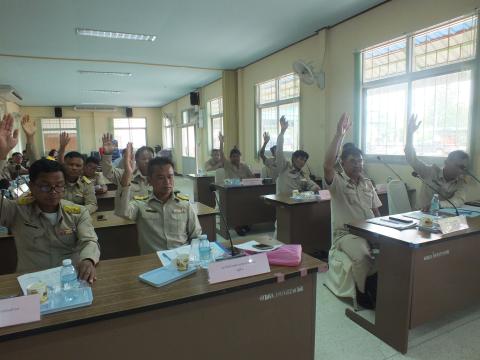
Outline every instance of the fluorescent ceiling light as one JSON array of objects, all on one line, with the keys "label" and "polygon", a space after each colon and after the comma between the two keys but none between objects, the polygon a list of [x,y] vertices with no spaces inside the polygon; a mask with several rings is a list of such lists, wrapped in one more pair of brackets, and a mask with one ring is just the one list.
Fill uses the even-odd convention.
[{"label": "fluorescent ceiling light", "polygon": [[127,77],[131,77],[132,75],[132,73],[126,72],[112,72],[98,71],[82,70],[78,70],[79,73],[83,75],[103,75],[114,76]]},{"label": "fluorescent ceiling light", "polygon": [[99,89],[89,89],[91,90],[86,90],[84,91],[93,92],[109,94],[118,94],[122,92],[122,91],[117,90]]},{"label": "fluorescent ceiling light", "polygon": [[115,39],[137,40],[144,41],[155,41],[156,35],[137,34],[117,32],[100,30],[86,29],[76,28],[76,35],[87,36],[98,37],[102,38]]}]

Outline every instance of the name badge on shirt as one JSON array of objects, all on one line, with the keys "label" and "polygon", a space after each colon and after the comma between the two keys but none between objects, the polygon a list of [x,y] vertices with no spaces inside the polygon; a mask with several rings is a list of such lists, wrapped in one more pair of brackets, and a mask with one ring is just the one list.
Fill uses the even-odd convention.
[{"label": "name badge on shirt", "polygon": [[65,228],[67,229],[59,229],[57,232],[58,235],[61,236],[70,235],[74,233],[74,229],[70,228]]},{"label": "name badge on shirt", "polygon": [[153,213],[157,213],[158,211],[154,209],[150,208],[145,208],[145,211],[148,212]]},{"label": "name badge on shirt", "polygon": [[173,213],[179,214],[180,213],[185,213],[185,209],[173,209]]}]

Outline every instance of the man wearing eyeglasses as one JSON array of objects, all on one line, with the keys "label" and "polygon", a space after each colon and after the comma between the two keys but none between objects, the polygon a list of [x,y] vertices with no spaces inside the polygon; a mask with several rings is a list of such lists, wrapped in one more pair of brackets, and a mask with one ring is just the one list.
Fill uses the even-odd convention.
[{"label": "man wearing eyeglasses", "polygon": [[[37,271],[62,265],[62,259],[71,258],[76,265],[79,278],[92,283],[95,279],[95,265],[99,262],[100,252],[97,237],[92,224],[90,216],[86,208],[62,199],[65,189],[65,177],[62,165],[58,162],[44,159],[33,162],[29,170],[31,195],[21,198],[16,201],[2,199],[3,207],[0,211],[0,221],[2,225],[10,228],[14,234],[17,251],[17,272],[23,273]],[[7,113],[0,123],[0,171],[5,167],[7,155],[16,145],[18,141],[18,130],[13,131],[13,117]]]},{"label": "man wearing eyeglasses", "polygon": [[[406,144],[404,149],[407,162],[419,175],[427,183],[434,189],[438,189],[438,193],[440,198],[440,207],[452,207],[446,199],[450,200],[457,208],[464,204],[466,199],[464,174],[468,166],[469,159],[469,155],[465,152],[461,150],[456,150],[449,153],[444,163],[443,169],[435,164],[431,165],[426,164],[417,158],[413,143],[413,137],[415,132],[419,129],[421,122],[417,123],[417,117],[414,113],[408,120],[407,129]],[[418,207],[425,211],[429,211],[432,198],[434,194],[432,189],[423,184],[422,185],[418,199]]]}]

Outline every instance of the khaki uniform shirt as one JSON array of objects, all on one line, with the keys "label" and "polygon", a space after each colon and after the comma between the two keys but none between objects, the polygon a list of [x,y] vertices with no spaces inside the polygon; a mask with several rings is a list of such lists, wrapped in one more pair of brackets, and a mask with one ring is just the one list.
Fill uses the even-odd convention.
[{"label": "khaki uniform shirt", "polygon": [[100,256],[100,251],[96,233],[91,222],[91,218],[85,207],[76,205],[66,200],[61,200],[57,216],[57,223],[53,226],[37,206],[33,197],[27,196],[21,198],[16,201],[4,199],[3,208],[1,215],[1,224],[10,228],[14,236],[17,253],[17,272],[32,272],[54,267],[61,266],[63,259],[71,258],[75,263],[85,259],[90,259],[98,263]]},{"label": "khaki uniform shirt", "polygon": [[281,133],[277,139],[276,159],[276,163],[279,174],[276,183],[276,195],[280,194],[291,195],[293,190],[306,191],[310,191],[318,187],[318,185],[306,176],[304,172],[295,169],[291,163],[285,159],[283,149],[284,137]]},{"label": "khaki uniform shirt", "polygon": [[124,187],[120,189],[120,197],[115,205],[115,214],[134,221],[137,223],[138,238],[141,254],[151,253],[160,250],[172,249],[183,245],[202,234],[202,230],[196,212],[188,201],[181,200],[173,194],[167,202],[163,203],[156,198],[154,194],[150,195],[147,200],[131,200],[130,187]]},{"label": "khaki uniform shirt", "polygon": [[[411,149],[405,148],[406,159],[415,171],[432,187],[439,190],[438,192],[441,207],[451,207],[451,204],[444,199],[448,199],[457,207],[461,207],[466,201],[465,185],[466,183],[464,178],[462,177],[449,181],[446,180],[443,175],[443,169],[436,165],[428,165],[419,160],[416,156],[415,150],[412,147]],[[422,183],[421,189],[418,198],[418,207],[421,209],[430,206],[434,191]]]},{"label": "khaki uniform shirt", "polygon": [[204,167],[205,171],[212,171],[223,167],[223,165],[222,161],[220,161],[216,163],[212,160],[214,159],[208,159],[210,160],[206,161]]},{"label": "khaki uniform shirt", "polygon": [[[8,170],[12,179],[14,179],[19,175],[26,175],[27,172],[28,174],[28,170],[21,165],[13,163],[9,163],[7,167]],[[16,169],[17,165],[21,166],[20,167],[19,170]]]},{"label": "khaki uniform shirt", "polygon": [[248,165],[242,163],[241,162],[238,168],[232,164],[229,160],[225,160],[224,165],[225,175],[225,179],[237,179],[254,178],[254,176],[250,169]]},{"label": "khaki uniform shirt", "polygon": [[[135,197],[140,198],[147,198],[152,192],[152,188],[148,181],[146,177],[142,175],[138,169],[135,169],[132,175],[130,194],[131,200]],[[112,155],[103,155],[101,161],[102,172],[105,177],[113,183],[120,189],[121,187],[121,179],[123,175],[124,169],[114,168],[112,164]],[[117,190],[117,198],[119,195],[119,190]]]},{"label": "khaki uniform shirt", "polygon": [[66,182],[65,188],[65,192],[63,198],[72,202],[76,204],[85,206],[89,212],[91,214],[97,211],[98,207],[97,204],[97,200],[92,183],[87,177],[81,176],[74,184]]},{"label": "khaki uniform shirt", "polygon": [[263,161],[266,171],[266,175],[268,178],[272,178],[275,182],[278,177],[279,173],[276,158],[271,157],[273,158],[267,158]]},{"label": "khaki uniform shirt", "polygon": [[348,233],[344,226],[347,223],[357,220],[364,220],[376,217],[371,209],[380,207],[382,204],[378,197],[374,187],[370,180],[365,178],[361,178],[357,186],[345,173],[340,173],[336,172],[333,180],[331,184],[326,183],[327,188],[331,194],[331,217],[333,236],[333,246],[339,238]]}]

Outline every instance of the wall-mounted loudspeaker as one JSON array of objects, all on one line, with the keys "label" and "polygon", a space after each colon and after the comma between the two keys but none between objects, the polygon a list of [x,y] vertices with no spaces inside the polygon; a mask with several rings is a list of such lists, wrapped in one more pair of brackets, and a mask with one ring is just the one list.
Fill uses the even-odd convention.
[{"label": "wall-mounted loudspeaker", "polygon": [[133,109],[130,107],[126,107],[126,117],[130,118],[133,117]]},{"label": "wall-mounted loudspeaker", "polygon": [[54,113],[56,118],[62,118],[62,108],[60,107],[55,107],[54,109]]},{"label": "wall-mounted loudspeaker", "polygon": [[198,105],[196,106],[200,105],[200,99],[199,92],[190,92],[190,104],[193,106]]}]

